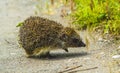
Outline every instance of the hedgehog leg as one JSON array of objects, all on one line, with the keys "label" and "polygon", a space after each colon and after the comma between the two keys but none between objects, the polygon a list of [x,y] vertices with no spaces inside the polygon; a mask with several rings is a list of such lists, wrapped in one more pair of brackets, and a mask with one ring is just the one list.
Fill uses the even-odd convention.
[{"label": "hedgehog leg", "polygon": [[45,55],[48,57],[52,57],[50,53],[50,51],[48,51],[48,53],[47,51]]},{"label": "hedgehog leg", "polygon": [[67,43],[62,41],[60,44],[63,50],[66,50],[64,51],[69,52],[66,45],[66,44]]},{"label": "hedgehog leg", "polygon": [[62,43],[62,49],[66,51],[67,52],[69,52],[66,46],[66,43]]},{"label": "hedgehog leg", "polygon": [[47,52],[46,52],[45,56],[48,57],[52,57],[50,53],[50,51],[49,51]]},{"label": "hedgehog leg", "polygon": [[66,50],[64,51],[69,52],[67,48],[63,48],[63,50]]},{"label": "hedgehog leg", "polygon": [[49,51],[39,56],[42,58],[52,58],[53,57],[50,53]]}]

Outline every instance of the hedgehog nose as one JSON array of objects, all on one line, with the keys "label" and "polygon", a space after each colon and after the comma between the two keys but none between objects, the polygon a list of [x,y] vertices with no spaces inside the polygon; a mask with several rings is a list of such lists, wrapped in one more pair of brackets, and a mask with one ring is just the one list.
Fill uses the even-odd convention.
[{"label": "hedgehog nose", "polygon": [[84,42],[82,46],[85,47],[86,45]]},{"label": "hedgehog nose", "polygon": [[80,43],[81,48],[82,47],[85,47],[86,45],[86,44],[82,42],[83,43]]}]

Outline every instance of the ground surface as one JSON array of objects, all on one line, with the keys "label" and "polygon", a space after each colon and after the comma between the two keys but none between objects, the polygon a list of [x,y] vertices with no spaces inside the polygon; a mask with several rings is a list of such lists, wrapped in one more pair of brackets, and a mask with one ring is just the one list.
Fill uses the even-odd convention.
[{"label": "ground surface", "polygon": [[[0,73],[61,73],[59,72],[64,73],[120,73],[120,61],[117,60],[120,60],[120,59],[114,60],[112,58],[113,55],[117,53],[116,52],[115,50],[119,47],[119,43],[116,44],[106,40],[97,39],[96,41],[93,41],[91,37],[90,39],[89,37],[90,45],[89,49],[83,48],[70,48],[69,51],[71,52],[67,53],[61,50],[53,51],[51,53],[53,56],[53,58],[49,59],[31,58],[27,58],[25,57],[25,53],[23,49],[19,47],[17,40],[17,37],[19,28],[16,27],[17,24],[22,21],[26,18],[32,15],[35,15],[36,5],[37,4],[38,4],[37,0],[0,0]],[[58,15],[48,16],[39,14],[39,16],[44,16],[59,22],[66,26],[69,24]],[[84,38],[87,34],[86,32],[81,32],[82,37]],[[66,70],[68,70],[70,71],[65,72],[61,72]],[[69,69],[73,68],[73,70],[69,70]]]}]

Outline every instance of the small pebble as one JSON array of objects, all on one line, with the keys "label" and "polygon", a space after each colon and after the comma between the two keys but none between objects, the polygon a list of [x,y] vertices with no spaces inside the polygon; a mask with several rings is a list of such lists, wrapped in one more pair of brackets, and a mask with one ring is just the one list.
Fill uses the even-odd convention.
[{"label": "small pebble", "polygon": [[83,59],[85,60],[89,60],[91,58],[87,57],[85,58]]},{"label": "small pebble", "polygon": [[102,52],[100,54],[102,55],[106,53]]},{"label": "small pebble", "polygon": [[98,41],[102,42],[103,40],[103,38],[99,38]]},{"label": "small pebble", "polygon": [[120,49],[120,46],[117,48]]},{"label": "small pebble", "polygon": [[120,55],[116,55],[112,56],[112,58],[116,59],[120,59]]},{"label": "small pebble", "polygon": [[69,59],[68,62],[71,62],[72,60],[73,59]]},{"label": "small pebble", "polygon": [[17,53],[10,53],[11,55],[15,55]]}]

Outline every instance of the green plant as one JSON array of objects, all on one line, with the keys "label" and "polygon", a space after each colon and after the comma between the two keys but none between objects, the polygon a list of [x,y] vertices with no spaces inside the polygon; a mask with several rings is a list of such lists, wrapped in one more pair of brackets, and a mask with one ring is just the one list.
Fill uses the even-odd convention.
[{"label": "green plant", "polygon": [[23,25],[23,22],[19,22],[16,26],[17,27],[19,27]]},{"label": "green plant", "polygon": [[119,35],[120,33],[120,1],[116,0],[75,0],[76,7],[76,11],[74,11],[71,15],[71,16],[73,19],[73,23],[76,27],[77,26],[78,29],[85,29],[90,28],[88,29],[93,29],[100,26],[102,27],[102,30],[104,30],[104,33],[108,33],[116,35]]}]

